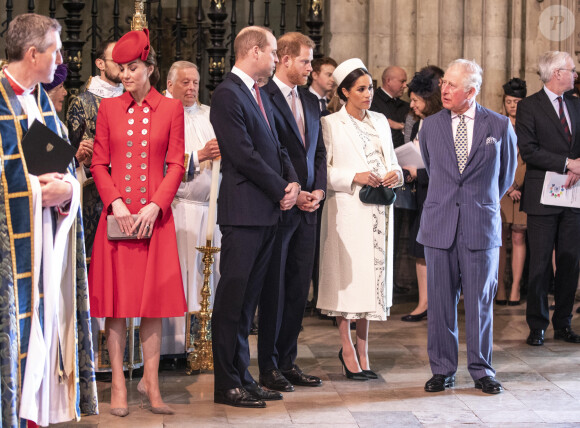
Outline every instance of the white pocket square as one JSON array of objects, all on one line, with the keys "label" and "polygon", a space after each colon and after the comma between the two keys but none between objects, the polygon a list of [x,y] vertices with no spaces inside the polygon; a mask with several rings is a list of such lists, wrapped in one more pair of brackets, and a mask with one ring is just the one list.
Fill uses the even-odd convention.
[{"label": "white pocket square", "polygon": [[487,137],[485,145],[493,144],[497,143],[498,140],[496,138],[492,137]]}]

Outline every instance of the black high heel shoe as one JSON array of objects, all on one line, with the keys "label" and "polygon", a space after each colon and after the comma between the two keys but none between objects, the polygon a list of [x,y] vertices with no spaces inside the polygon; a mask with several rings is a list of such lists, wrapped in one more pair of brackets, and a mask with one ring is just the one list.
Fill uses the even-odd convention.
[{"label": "black high heel shoe", "polygon": [[[369,369],[370,370],[364,370],[363,368],[362,373],[370,380],[378,379],[378,375],[373,371]],[[360,362],[360,356],[358,353],[358,349],[356,344],[354,344],[354,346],[357,358]]]},{"label": "black high heel shoe", "polygon": [[496,305],[506,306],[508,302],[506,299],[502,300],[500,300],[496,299],[495,301]]},{"label": "black high heel shoe", "polygon": [[414,315],[410,314],[407,315],[402,317],[401,320],[407,322],[417,322],[422,321],[426,316],[427,318],[427,310],[425,310],[425,311],[419,314]]},{"label": "black high heel shoe", "polygon": [[355,373],[352,372],[348,370],[344,361],[342,354],[342,348],[341,348],[338,355],[340,361],[341,361],[344,373],[347,378],[352,380],[361,381],[366,381],[369,379],[365,374],[363,371]]}]

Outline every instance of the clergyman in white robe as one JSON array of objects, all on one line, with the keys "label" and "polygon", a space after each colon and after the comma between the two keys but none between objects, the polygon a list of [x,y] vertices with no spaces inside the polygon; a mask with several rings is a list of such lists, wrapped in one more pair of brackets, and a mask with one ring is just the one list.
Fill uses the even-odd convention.
[{"label": "clergyman in white robe", "polygon": [[[206,239],[209,199],[212,175],[212,160],[198,162],[197,151],[202,149],[208,141],[216,138],[209,117],[210,108],[197,102],[189,107],[184,107],[186,168],[185,179],[180,186],[172,204],[180,263],[189,316],[163,319],[161,355],[182,354],[192,349],[193,336],[186,344],[187,330],[191,328],[186,319],[196,319],[192,313],[200,310],[201,293],[204,277],[203,273],[204,265],[202,261],[203,254],[195,248],[206,245]],[[213,294],[219,279],[219,253],[215,253],[210,280],[210,287],[212,294],[210,300],[210,308],[213,307]],[[212,246],[221,247],[221,234],[218,227],[214,227]],[[168,91],[166,96],[172,97]]]}]

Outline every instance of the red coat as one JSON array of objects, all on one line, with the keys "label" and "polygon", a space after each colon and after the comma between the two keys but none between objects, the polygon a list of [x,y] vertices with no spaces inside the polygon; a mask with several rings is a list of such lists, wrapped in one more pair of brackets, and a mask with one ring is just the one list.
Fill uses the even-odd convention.
[{"label": "red coat", "polygon": [[[126,92],[120,97],[102,100],[98,113],[91,171],[104,206],[95,237],[89,274],[89,289],[92,317],[162,317],[183,316],[187,309],[182,283],[171,204],[184,173],[184,117],[183,108],[180,101],[163,97],[153,87],[140,106],[136,104],[130,93]],[[106,216],[111,213],[111,203],[121,197],[131,213],[136,215],[143,206],[154,201],[161,209],[149,240],[135,240],[111,241],[107,239]],[[164,177],[165,162],[167,169]]]}]

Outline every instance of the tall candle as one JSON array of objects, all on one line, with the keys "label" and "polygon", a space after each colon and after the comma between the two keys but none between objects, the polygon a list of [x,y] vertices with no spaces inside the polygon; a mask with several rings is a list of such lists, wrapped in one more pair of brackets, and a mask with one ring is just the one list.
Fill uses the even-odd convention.
[{"label": "tall candle", "polygon": [[220,168],[221,162],[221,158],[217,158],[212,161],[212,178],[210,192],[209,206],[208,213],[207,226],[206,241],[213,241],[213,235],[214,229],[216,222],[217,200],[219,179]]}]

